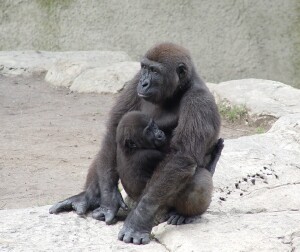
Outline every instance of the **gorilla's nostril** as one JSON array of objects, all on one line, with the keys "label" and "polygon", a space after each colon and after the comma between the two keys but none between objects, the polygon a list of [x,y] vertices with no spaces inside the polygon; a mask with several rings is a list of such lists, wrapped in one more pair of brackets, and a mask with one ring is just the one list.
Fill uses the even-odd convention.
[{"label": "gorilla's nostril", "polygon": [[144,81],[146,82],[143,82],[142,86],[143,88],[147,88],[149,85],[150,84],[149,81]]},{"label": "gorilla's nostril", "polygon": [[163,133],[158,133],[156,136],[158,140],[163,140],[164,138],[165,137]]}]

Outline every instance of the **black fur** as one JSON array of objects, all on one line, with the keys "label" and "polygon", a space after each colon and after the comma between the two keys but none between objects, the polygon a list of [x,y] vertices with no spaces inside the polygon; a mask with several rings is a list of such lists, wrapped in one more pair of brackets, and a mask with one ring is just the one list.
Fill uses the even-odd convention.
[{"label": "black fur", "polygon": [[[167,135],[169,152],[156,168],[139,198],[136,208],[132,210],[126,219],[123,227],[118,236],[120,240],[137,244],[144,244],[149,242],[154,218],[160,208],[172,208],[176,211],[170,218],[169,223],[174,224],[185,223],[188,216],[198,215],[206,211],[211,201],[212,189],[212,174],[215,166],[218,160],[224,144],[217,144],[220,127],[220,118],[214,98],[196,72],[188,51],[182,47],[171,43],[162,43],[151,48],[146,54],[141,63],[141,69],[137,74],[126,86],[120,95],[110,114],[107,130],[101,149],[89,169],[84,191],[80,194],[67,199],[55,205],[50,209],[50,213],[58,213],[62,211],[74,209],[81,214],[93,209],[98,205],[101,206],[94,211],[94,218],[105,220],[107,224],[111,224],[119,208],[127,208],[117,188],[119,177],[117,169],[117,148],[116,137],[117,127],[123,115],[134,110],[140,111],[154,119],[160,129]],[[129,176],[127,183],[132,183],[138,178]]]},{"label": "black fur", "polygon": [[138,111],[132,111],[134,112],[129,112],[123,116],[117,128],[117,134],[116,138],[117,144],[117,170],[123,186],[128,196],[134,200],[138,200],[158,164],[165,157],[167,140],[163,131],[161,131],[150,117]]}]

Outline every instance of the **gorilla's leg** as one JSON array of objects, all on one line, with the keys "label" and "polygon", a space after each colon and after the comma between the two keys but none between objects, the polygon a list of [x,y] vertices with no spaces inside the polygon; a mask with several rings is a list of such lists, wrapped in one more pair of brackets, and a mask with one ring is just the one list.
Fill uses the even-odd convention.
[{"label": "gorilla's leg", "polygon": [[203,214],[209,206],[211,202],[213,187],[212,176],[210,172],[206,169],[202,168],[198,168],[196,173],[190,182],[186,186],[178,195],[175,200],[175,202],[171,205],[174,210],[175,211],[171,211],[167,217],[168,224],[178,225],[190,223],[194,218],[195,216]]},{"label": "gorilla's leg", "polygon": [[211,201],[213,188],[213,184],[212,177],[215,171],[216,166],[219,159],[224,146],[224,141],[221,137],[216,144],[211,155],[211,159],[208,164],[206,168],[198,168],[196,173],[192,180],[181,193],[179,193],[174,205],[173,204],[174,211],[170,211],[167,216],[167,220],[168,224],[178,225],[190,223],[194,218],[195,216],[203,214],[209,206]]}]

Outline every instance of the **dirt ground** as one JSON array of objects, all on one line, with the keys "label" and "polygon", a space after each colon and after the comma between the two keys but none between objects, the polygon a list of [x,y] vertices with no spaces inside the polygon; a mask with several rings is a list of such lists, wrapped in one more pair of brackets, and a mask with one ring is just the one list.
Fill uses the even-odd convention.
[{"label": "dirt ground", "polygon": [[[115,100],[116,95],[85,94],[73,93],[65,88],[55,88],[44,81],[44,76],[24,77],[6,77],[0,75],[0,134],[1,138],[0,147],[0,209],[19,208],[52,204],[56,202],[81,191],[83,186],[88,168],[98,150],[105,131],[105,124],[108,113]],[[244,125],[232,125],[223,120],[221,136],[226,139],[255,133],[255,129]]]}]

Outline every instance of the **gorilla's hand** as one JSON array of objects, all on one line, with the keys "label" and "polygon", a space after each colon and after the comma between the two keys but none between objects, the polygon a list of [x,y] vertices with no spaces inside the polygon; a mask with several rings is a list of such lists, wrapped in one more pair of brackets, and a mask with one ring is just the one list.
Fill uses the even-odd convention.
[{"label": "gorilla's hand", "polygon": [[158,204],[153,204],[149,201],[141,199],[136,208],[131,211],[125,220],[124,225],[120,231],[118,235],[118,239],[127,243],[142,244],[146,244],[150,242],[150,235],[154,221],[154,218],[158,209]]},{"label": "gorilla's hand", "polygon": [[[150,241],[150,233],[152,229],[152,224],[146,220],[147,221],[141,219],[141,220],[135,215],[134,210],[132,210],[126,219],[123,226],[118,235],[118,239],[125,242],[126,243],[133,243],[138,245],[141,244],[148,244]],[[136,220],[139,219],[138,221]]]},{"label": "gorilla's hand", "polygon": [[96,196],[92,197],[88,196],[85,191],[78,194],[59,202],[51,207],[49,211],[50,214],[57,214],[61,212],[75,210],[78,215],[85,215],[88,210],[92,210],[100,206],[100,196],[96,197]]},{"label": "gorilla's hand", "polygon": [[126,204],[125,204],[121,195],[117,187],[117,186],[111,191],[106,191],[102,193],[101,194],[101,202],[100,207],[99,207],[93,211],[92,217],[98,220],[105,221],[107,225],[115,223],[115,217],[120,207],[125,210],[129,209],[128,208]]}]

